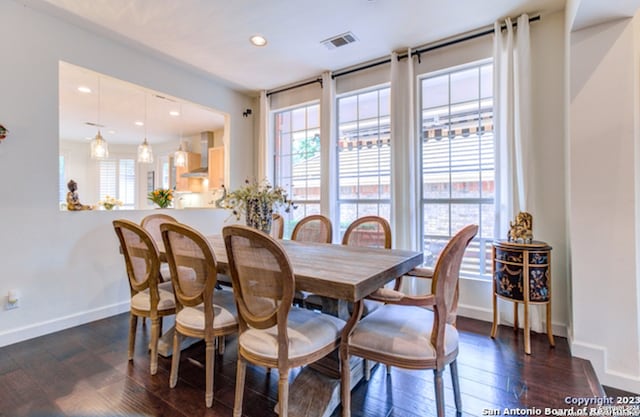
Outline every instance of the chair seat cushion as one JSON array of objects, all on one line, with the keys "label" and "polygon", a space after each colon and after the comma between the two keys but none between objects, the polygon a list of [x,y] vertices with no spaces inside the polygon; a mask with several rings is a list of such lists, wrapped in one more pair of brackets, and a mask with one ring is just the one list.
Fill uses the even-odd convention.
[{"label": "chair seat cushion", "polygon": [[[339,339],[345,322],[336,317],[293,306],[290,311],[288,318],[289,358],[301,357],[322,349]],[[267,329],[259,329],[251,328],[239,335],[239,343],[244,349],[253,354],[268,358],[277,359],[278,352],[277,325]]]},{"label": "chair seat cushion", "polygon": [[[350,345],[364,350],[382,353],[408,360],[424,360],[435,359],[436,352],[431,342],[431,337],[434,315],[432,311],[419,307],[387,304],[381,307],[360,321],[356,326],[351,336]],[[458,333],[455,327],[446,324],[445,333],[445,356],[453,352],[458,348]]]},{"label": "chair seat cushion", "polygon": [[[215,290],[213,298],[214,314],[214,319],[213,328],[221,328],[237,324],[237,311],[233,292],[225,290]],[[204,305],[200,305],[195,307],[186,307],[177,313],[176,318],[176,322],[182,326],[196,330],[204,330],[205,326],[205,322]]]},{"label": "chair seat cushion", "polygon": [[[158,309],[159,311],[172,309],[175,308],[175,300],[172,288],[171,283],[167,282],[158,285],[159,295]],[[151,302],[149,290],[147,289],[134,295],[131,299],[131,307],[143,311],[150,311],[151,307]]]}]

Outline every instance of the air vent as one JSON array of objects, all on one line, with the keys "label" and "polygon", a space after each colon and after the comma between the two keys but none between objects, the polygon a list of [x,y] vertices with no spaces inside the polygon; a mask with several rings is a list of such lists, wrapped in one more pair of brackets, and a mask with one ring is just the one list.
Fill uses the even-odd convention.
[{"label": "air vent", "polygon": [[85,124],[91,126],[101,128],[105,127],[104,126],[104,125],[92,122],[85,122]]},{"label": "air vent", "polygon": [[325,40],[321,42],[324,46],[331,50],[355,42],[357,39],[354,34],[350,32],[344,33]]}]

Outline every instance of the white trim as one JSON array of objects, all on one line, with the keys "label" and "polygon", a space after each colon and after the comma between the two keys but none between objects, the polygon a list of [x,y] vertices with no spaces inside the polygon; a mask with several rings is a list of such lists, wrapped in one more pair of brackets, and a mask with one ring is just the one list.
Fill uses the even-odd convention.
[{"label": "white trim", "polygon": [[575,341],[570,339],[570,347],[572,356],[584,359],[590,361],[593,367],[601,385],[609,386],[634,393],[640,393],[640,374],[630,374],[612,370],[608,368],[607,361],[608,354],[606,347],[592,344],[587,342]]},{"label": "white trim", "polygon": [[[470,305],[459,304],[457,316],[479,320],[491,323],[493,322],[493,310]],[[567,326],[562,323],[552,323],[552,332],[554,336],[564,337],[567,338],[568,333]],[[498,323],[500,324],[509,325],[503,321]],[[544,327],[546,330],[546,322]],[[522,328],[522,323],[519,327]]]},{"label": "white trim", "polygon": [[99,308],[73,314],[41,322],[18,328],[11,329],[7,331],[0,333],[0,347],[9,345],[34,338],[70,328],[119,314],[128,311],[130,307],[130,300]]}]

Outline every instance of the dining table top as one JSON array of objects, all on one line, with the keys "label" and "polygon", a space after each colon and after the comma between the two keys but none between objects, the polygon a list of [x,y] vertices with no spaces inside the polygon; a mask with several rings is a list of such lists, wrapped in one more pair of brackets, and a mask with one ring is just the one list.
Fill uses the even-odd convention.
[{"label": "dining table top", "polygon": [[[297,290],[311,292],[318,295],[355,302],[365,297],[389,282],[407,273],[423,262],[423,252],[394,249],[373,248],[334,244],[302,242],[289,240],[277,240],[283,247],[290,260],[295,277]],[[228,260],[222,235],[212,235],[207,237],[217,263],[217,270],[221,273],[229,273]],[[162,244],[158,247],[161,257],[166,257]]]}]

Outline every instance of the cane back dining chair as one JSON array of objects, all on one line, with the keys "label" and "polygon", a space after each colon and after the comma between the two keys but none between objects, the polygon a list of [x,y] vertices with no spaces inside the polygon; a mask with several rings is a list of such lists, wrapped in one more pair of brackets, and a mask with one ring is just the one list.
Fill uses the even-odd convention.
[{"label": "cane back dining chair", "polygon": [[298,221],[294,227],[291,236],[291,240],[305,242],[328,243],[332,243],[332,225],[330,219],[320,214],[316,214],[307,216]]},{"label": "cane back dining chair", "polygon": [[160,227],[170,268],[176,303],[176,315],[173,352],[169,385],[173,389],[177,383],[180,358],[180,349],[182,336],[205,339],[205,401],[207,407],[211,407],[213,402],[214,374],[214,352],[216,342],[219,354],[223,354],[224,344],[224,336],[237,332],[238,328],[237,315],[234,297],[230,290],[216,290],[217,268],[213,252],[206,238],[197,231],[188,226],[174,223],[163,223]]},{"label": "cane back dining chair", "polygon": [[[329,218],[322,215],[316,214],[307,216],[298,221],[294,227],[291,236],[291,240],[303,242],[328,243],[332,243],[332,224]],[[296,291],[294,298],[294,303],[298,305],[306,305],[306,298],[313,294],[308,292]],[[306,307],[312,307],[316,304],[311,304]]]},{"label": "cane back dining chair", "polygon": [[151,334],[150,373],[156,375],[158,361],[157,356],[158,342],[162,329],[162,317],[175,314],[175,303],[171,283],[159,283],[159,274],[160,262],[157,247],[152,237],[145,229],[133,222],[123,219],[113,221],[114,228],[119,240],[122,253],[124,257],[131,295],[130,320],[128,355],[129,360],[133,360],[138,317],[151,319]]},{"label": "cane back dining chair", "polygon": [[234,417],[241,417],[246,367],[246,361],[269,368],[277,368],[279,372],[278,391],[278,407],[280,416],[288,416],[289,370],[309,364],[325,356],[337,347],[345,322],[338,318],[291,305],[294,295],[295,279],[289,259],[280,243],[269,236],[246,226],[232,225],[224,228],[223,232],[238,310],[239,327],[237,372]]},{"label": "cane back dining chair", "polygon": [[272,216],[272,223],[270,235],[274,238],[277,239],[281,239],[283,238],[284,230],[284,219],[280,214],[274,213]]},{"label": "cane back dining chair", "polygon": [[[446,365],[450,367],[456,410],[462,412],[457,369],[458,341],[458,333],[455,327],[449,324],[455,302],[460,267],[465,250],[478,231],[478,225],[468,225],[455,234],[442,251],[437,261],[434,269],[435,293],[424,296],[405,296],[394,301],[386,300],[386,304],[361,320],[352,328],[349,336],[341,342],[340,353],[341,363],[348,363],[349,356],[353,355],[406,369],[433,369],[437,415],[444,417],[444,391],[442,375]],[[341,397],[344,417],[350,417],[350,368],[344,365],[341,369]],[[362,302],[357,302],[352,320],[357,320],[362,314]],[[425,309],[430,305],[434,310]]]},{"label": "cane back dining chair", "polygon": [[[141,225],[151,236],[156,244],[163,244],[160,226],[163,223],[169,222],[178,223],[176,219],[169,215],[160,213],[145,216],[141,221]],[[168,264],[163,261],[160,266],[160,273],[163,281],[170,281],[171,277]]]}]

